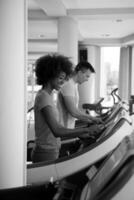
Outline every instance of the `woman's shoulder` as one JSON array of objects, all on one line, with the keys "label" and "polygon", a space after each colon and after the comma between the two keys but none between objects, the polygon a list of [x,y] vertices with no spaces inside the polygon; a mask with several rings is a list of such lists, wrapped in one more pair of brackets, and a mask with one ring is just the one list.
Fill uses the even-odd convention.
[{"label": "woman's shoulder", "polygon": [[38,91],[36,97],[36,101],[44,100],[47,101],[51,101],[52,98],[50,94],[46,91],[41,89],[41,90]]},{"label": "woman's shoulder", "polygon": [[38,91],[38,92],[35,99],[35,105],[41,105],[42,108],[45,104],[45,106],[48,105],[53,105],[52,97],[48,92],[44,90],[42,90]]},{"label": "woman's shoulder", "polygon": [[43,97],[43,96],[47,97],[51,97],[51,96],[46,90],[40,89],[37,93],[36,97],[39,98]]}]

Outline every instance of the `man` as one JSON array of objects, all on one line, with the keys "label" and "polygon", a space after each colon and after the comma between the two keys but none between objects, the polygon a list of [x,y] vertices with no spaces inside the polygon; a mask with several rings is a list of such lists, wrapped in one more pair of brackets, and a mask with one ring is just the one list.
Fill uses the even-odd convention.
[{"label": "man", "polygon": [[85,61],[80,61],[76,66],[73,74],[71,78],[64,84],[59,93],[58,100],[58,107],[60,115],[60,123],[66,127],[69,128],[74,128],[75,124],[75,120],[77,119],[88,122],[92,122],[92,121],[97,123],[101,121],[101,120],[85,113],[81,111],[78,107],[79,96],[78,93],[78,84],[82,84],[83,82],[88,81],[89,78],[92,73],[95,73],[95,71],[91,64],[90,63]]}]

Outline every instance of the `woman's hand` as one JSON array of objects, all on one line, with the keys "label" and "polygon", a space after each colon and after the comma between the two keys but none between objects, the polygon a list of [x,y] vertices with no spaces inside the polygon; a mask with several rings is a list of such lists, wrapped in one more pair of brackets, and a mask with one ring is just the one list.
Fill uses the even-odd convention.
[{"label": "woman's hand", "polygon": [[93,119],[92,117],[92,122],[96,123],[97,124],[104,124],[104,123],[100,117],[94,117]]},{"label": "woman's hand", "polygon": [[103,124],[94,124],[89,127],[88,128],[88,134],[83,134],[82,137],[86,138],[87,136],[87,138],[91,137],[95,138],[98,137],[101,132],[105,129],[105,125]]}]

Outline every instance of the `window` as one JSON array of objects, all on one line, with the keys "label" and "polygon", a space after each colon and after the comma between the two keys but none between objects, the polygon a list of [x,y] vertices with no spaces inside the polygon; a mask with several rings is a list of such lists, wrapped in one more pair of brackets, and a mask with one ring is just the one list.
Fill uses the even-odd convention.
[{"label": "window", "polygon": [[34,100],[37,92],[40,88],[41,87],[36,84],[35,74],[34,69],[35,71],[35,61],[33,60],[29,60],[28,64],[28,68],[27,75],[28,73],[27,82],[28,100],[28,109],[30,109],[34,104]]},{"label": "window", "polygon": [[101,80],[100,95],[105,98],[105,101],[103,102],[105,106],[112,106],[113,104],[113,99],[111,95],[111,91],[116,88],[118,88],[119,69],[119,67],[120,51],[120,47],[102,47],[101,50]]},{"label": "window", "polygon": [[[35,71],[35,60],[29,60],[28,63],[27,78],[27,86],[28,98],[27,107],[29,111],[34,105],[34,102],[37,91],[40,89],[40,85],[39,87],[36,83],[35,74],[34,69]],[[28,118],[28,120],[34,120],[34,116],[32,111],[30,112],[29,112],[27,116]]]}]

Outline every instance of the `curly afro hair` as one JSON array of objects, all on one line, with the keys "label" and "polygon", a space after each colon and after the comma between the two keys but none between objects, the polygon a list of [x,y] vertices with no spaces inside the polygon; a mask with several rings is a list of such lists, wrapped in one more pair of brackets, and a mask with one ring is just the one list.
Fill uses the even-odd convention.
[{"label": "curly afro hair", "polygon": [[63,72],[65,73],[67,78],[68,78],[72,75],[73,71],[73,65],[71,61],[70,61],[68,57],[58,54],[50,54],[43,56],[38,59],[35,64],[35,68],[36,80],[38,85],[43,85],[47,83],[51,80],[57,77],[61,73],[59,72]]}]

